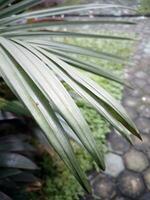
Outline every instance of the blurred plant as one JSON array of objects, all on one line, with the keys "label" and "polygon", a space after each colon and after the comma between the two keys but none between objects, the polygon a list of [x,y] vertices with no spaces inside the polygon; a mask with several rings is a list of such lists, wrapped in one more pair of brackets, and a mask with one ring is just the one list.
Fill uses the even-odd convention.
[{"label": "blurred plant", "polygon": [[0,133],[1,131],[0,140],[0,199],[3,200],[12,199],[9,197],[7,197],[7,195],[14,196],[20,194],[20,190],[28,191],[32,191],[39,190],[41,187],[41,181],[36,176],[37,171],[39,171],[39,167],[35,164],[34,159],[35,155],[37,155],[37,148],[33,147],[34,146],[30,143],[31,141],[31,135],[28,134],[27,129],[23,130],[21,130],[25,132],[20,133],[20,129],[24,129],[24,124],[22,121],[11,114],[7,113],[0,112]]},{"label": "blurred plant", "polygon": [[[13,101],[2,98],[0,109],[29,116],[29,118],[31,114],[44,133],[44,144],[52,146],[53,148],[63,160],[69,169],[86,191],[90,192],[91,190],[85,174],[81,169],[74,153],[70,140],[70,136],[86,149],[96,162],[100,169],[105,169],[103,149],[101,144],[97,145],[85,120],[71,95],[64,85],[64,82],[91,105],[122,135],[131,143],[130,134],[133,134],[141,138],[138,131],[120,103],[116,100],[95,82],[81,73],[80,69],[102,76],[116,82],[123,83],[123,81],[112,73],[104,70],[98,66],[83,61],[72,57],[71,54],[77,54],[115,61],[116,62],[126,62],[117,55],[114,55],[104,52],[97,51],[75,45],[71,45],[50,40],[51,37],[58,36],[100,38],[130,40],[130,38],[125,37],[109,36],[86,33],[81,33],[48,29],[56,26],[60,28],[71,25],[75,26],[87,24],[128,24],[133,25],[133,22],[110,20],[67,20],[69,19],[50,20],[46,22],[39,21],[44,18],[62,15],[74,12],[79,12],[92,9],[102,9],[119,6],[100,4],[89,4],[50,8],[43,10],[27,12],[22,12],[34,5],[40,3],[40,1],[34,0],[24,0],[9,6],[14,0],[0,0],[0,6],[0,73],[2,78],[11,90],[20,101]],[[26,23],[30,20],[30,24]]]},{"label": "blurred plant", "polygon": [[139,11],[143,14],[150,14],[150,1],[148,0],[141,0],[140,5]]}]

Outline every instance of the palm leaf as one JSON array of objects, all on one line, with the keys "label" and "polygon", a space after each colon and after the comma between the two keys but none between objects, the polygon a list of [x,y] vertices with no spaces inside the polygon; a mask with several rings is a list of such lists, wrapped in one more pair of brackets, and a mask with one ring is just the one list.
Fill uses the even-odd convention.
[{"label": "palm leaf", "polygon": [[[84,48],[76,45],[71,45],[59,42],[48,40],[50,36],[88,37],[98,39],[125,39],[130,40],[130,38],[126,37],[98,35],[89,33],[63,32],[60,27],[75,26],[86,24],[115,24],[134,25],[134,22],[111,20],[65,20],[58,20],[41,23],[23,24],[18,24],[18,21],[25,19],[48,17],[76,12],[84,11],[92,9],[104,9],[114,7],[123,7],[104,4],[88,4],[51,8],[39,11],[35,11],[20,13],[41,1],[34,1],[24,0],[9,7],[5,6],[10,2],[9,0],[0,2],[0,69],[0,74],[4,80],[19,100],[23,103],[26,108],[15,102],[10,102],[1,98],[0,101],[1,105],[0,109],[12,111],[16,113],[29,115],[29,111],[44,132],[46,140],[56,151],[85,190],[89,192],[90,190],[87,179],[84,173],[81,169],[73,151],[67,132],[69,131],[72,137],[90,153],[101,169],[105,168],[102,147],[98,148],[87,124],[79,109],[59,78],[64,81],[83,98],[87,101],[103,116],[130,142],[130,134],[133,134],[140,138],[139,132],[121,105],[104,90],[93,81],[79,72],[78,68],[91,72],[117,82],[122,83],[122,81],[114,75],[93,64],[87,63],[72,57],[69,53],[83,55],[124,63],[127,61],[119,56]],[[15,153],[12,154],[6,153],[0,157],[1,165],[8,167],[10,163],[6,162],[5,158],[12,159],[12,157],[16,159],[16,165],[21,167],[21,163],[19,163],[19,155]],[[54,26],[58,26],[60,31],[50,31]],[[28,162],[24,157],[20,157],[20,160]],[[12,150],[16,148],[16,143],[11,146]],[[34,163],[28,163],[35,169]],[[6,148],[5,144],[2,149]]]},{"label": "palm leaf", "polygon": [[43,22],[27,24],[21,24],[10,26],[2,26],[0,30],[0,33],[12,32],[17,31],[19,32],[23,30],[26,31],[32,31],[30,30],[38,31],[42,29],[47,28],[47,29],[51,27],[66,27],[71,25],[72,26],[84,25],[86,24],[90,25],[103,24],[118,24],[131,25],[135,25],[135,23],[127,21],[109,20],[92,20],[84,21],[86,20],[80,21],[76,21],[70,20],[72,21],[66,20],[61,20],[55,21],[54,19],[54,22]]},{"label": "palm leaf", "polygon": [[8,31],[5,33],[0,34],[6,37],[13,38],[22,39],[34,38],[35,35],[37,39],[38,37],[38,36],[43,38],[44,37],[49,38],[51,36],[68,37],[74,37],[89,38],[104,39],[125,40],[133,40],[132,38],[128,37],[115,36],[107,35],[94,34],[88,33],[82,33],[66,31],[37,31],[33,31],[33,28],[32,31],[16,31],[9,33]]},{"label": "palm leaf", "polygon": [[13,200],[11,198],[4,193],[0,191],[0,199],[3,200]]},{"label": "palm leaf", "polygon": [[[86,180],[85,176],[81,171],[78,165],[71,147],[69,142],[65,135],[63,132],[62,128],[52,110],[49,104],[34,84],[31,79],[30,80],[26,74],[25,74],[23,70],[17,68],[14,64],[9,58],[4,51],[0,51],[3,58],[1,67],[1,71],[5,80],[7,84],[14,88],[16,94],[17,93],[18,94],[25,104],[30,110],[33,116],[38,123],[46,134],[46,136],[51,144],[65,162],[68,167],[86,190],[87,191],[89,191],[89,187]],[[8,76],[10,75],[11,77]]]},{"label": "palm leaf", "polygon": [[[115,114],[117,115],[112,117],[114,118],[116,117],[117,120],[123,116],[127,119],[123,122],[123,121],[120,120],[120,122],[124,125],[124,122],[129,121],[128,122],[128,126],[125,126],[130,131],[134,134],[138,136],[139,136],[138,132],[135,127],[133,123],[126,114],[125,110],[123,108],[114,98],[110,97],[110,95],[94,82],[86,77],[84,77],[83,73],[82,75],[78,72],[77,72],[70,66],[66,63],[61,60],[52,54],[49,53],[39,48],[38,49],[39,51],[43,53],[57,64],[64,70],[62,71],[53,63],[44,57],[38,54],[42,60],[47,63],[47,65],[51,68],[63,79],[72,87],[72,83],[71,85],[69,81],[68,83],[68,79],[65,79],[66,75],[65,77],[64,71],[70,77],[84,87],[87,85],[87,90],[88,88],[90,92],[89,93],[91,97],[94,95],[96,95],[95,100],[96,98],[99,104],[101,100],[101,104],[103,109],[105,108],[107,112],[108,112],[112,115],[113,112],[118,112]],[[96,90],[97,90],[95,94],[93,87],[91,90],[90,87],[85,83],[90,83],[91,81],[91,88],[94,84]],[[113,109],[114,107],[114,110],[110,112],[110,108]],[[73,87],[73,89],[77,90],[76,87]],[[99,95],[97,96],[96,94],[98,91]],[[118,110],[118,105],[121,108],[119,109]],[[107,115],[106,119],[109,119]],[[106,108],[105,105],[104,105],[106,102]],[[78,94],[82,94],[81,92]],[[88,91],[86,90],[85,90],[86,92]],[[92,106],[94,104],[93,102]],[[131,131],[133,131],[134,129],[134,132]]]},{"label": "palm leaf", "polygon": [[44,40],[40,40],[40,39],[38,40],[29,40],[30,43],[37,44],[37,45],[46,49],[49,50],[49,49],[60,50],[60,51],[69,53],[83,55],[97,58],[101,59],[117,61],[123,63],[126,61],[124,60],[118,56],[111,54],[94,50],[92,50],[88,48],[81,47],[76,45],[67,44],[60,42]]},{"label": "palm leaf", "polygon": [[11,15],[21,12],[23,10],[28,9],[28,8],[33,6],[34,5],[39,4],[39,1],[35,0],[25,0],[18,2],[18,3],[6,8],[2,10],[0,14],[0,18],[4,18]]},{"label": "palm leaf", "polygon": [[[45,49],[52,53],[56,55],[61,59],[71,65],[78,68],[95,74],[109,79],[122,84],[124,83],[121,78],[118,77],[113,74],[113,72],[111,72],[111,73],[98,66],[95,64],[90,63],[90,64],[81,60],[74,58],[68,55],[68,53],[63,52],[59,50],[54,49],[45,47],[43,45],[43,49]],[[35,45],[30,44],[33,46]],[[42,47],[41,45],[40,47]],[[37,45],[36,46],[37,48]]]},{"label": "palm leaf", "polygon": [[[8,16],[7,18],[7,13],[5,16],[6,10],[2,14],[6,17],[1,17],[1,18],[0,22],[4,24],[9,24],[13,22],[13,23],[17,21],[19,19],[28,18],[34,18],[34,17],[38,18],[43,17],[47,17],[59,15],[62,15],[70,13],[84,11],[94,9],[100,9],[117,8],[121,8],[125,9],[126,8],[135,11],[135,10],[129,7],[125,7],[117,5],[99,4],[83,4],[81,5],[67,6],[55,8],[52,8],[38,11],[34,11],[21,14],[17,16],[17,15],[12,18]],[[15,9],[13,5],[11,10]],[[21,11],[23,9],[22,5],[21,7]],[[15,12],[13,12],[9,14],[13,14]],[[18,9],[20,9],[19,6]],[[35,1],[38,2],[40,1]],[[125,22],[128,23],[130,22]]]},{"label": "palm leaf", "polygon": [[1,153],[0,158],[0,167],[16,168],[24,169],[33,170],[37,169],[37,166],[30,160],[24,156],[16,153]]}]

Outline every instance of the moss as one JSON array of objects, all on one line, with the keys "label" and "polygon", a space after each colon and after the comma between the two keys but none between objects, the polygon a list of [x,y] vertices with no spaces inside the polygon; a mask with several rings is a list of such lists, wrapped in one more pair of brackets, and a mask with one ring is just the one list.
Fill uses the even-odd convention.
[{"label": "moss", "polygon": [[[66,167],[60,159],[55,155],[54,158],[49,159],[49,156],[45,156],[42,165],[44,170],[43,174],[44,174],[45,183],[42,193],[36,197],[40,200],[40,195],[42,200],[75,200],[79,199],[79,195],[83,195],[83,191],[82,189],[75,179],[70,173]],[[90,48],[94,47],[96,51],[97,50],[101,51],[99,50],[105,51],[111,53],[118,54],[121,56],[128,56],[130,51],[129,50],[133,42],[123,41],[101,40],[73,38],[73,39],[69,38],[65,38],[65,42],[89,47]],[[100,140],[105,147],[105,139],[106,135],[109,131],[109,124],[90,106],[82,100],[78,100],[77,103],[85,117],[96,140],[99,145]],[[123,87],[118,84],[113,82],[89,73],[85,73],[90,77],[96,81],[96,82],[102,86],[116,98],[120,100],[122,96],[122,91]],[[109,71],[111,70],[119,76],[122,76],[123,72],[123,65],[116,63],[82,56],[78,56],[78,58],[82,58],[84,60],[95,63]],[[77,157],[80,162],[82,168],[86,171],[91,169],[94,165],[94,163],[89,155],[85,151],[75,144],[73,144]],[[34,200],[34,198],[31,199]]]}]

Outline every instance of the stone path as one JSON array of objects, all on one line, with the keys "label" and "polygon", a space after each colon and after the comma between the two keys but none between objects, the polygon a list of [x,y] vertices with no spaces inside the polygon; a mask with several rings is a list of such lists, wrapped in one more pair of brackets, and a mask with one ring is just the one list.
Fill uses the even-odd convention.
[{"label": "stone path", "polygon": [[[134,29],[134,31],[132,27],[125,31],[131,31],[136,33],[140,39],[135,46],[135,51],[130,62],[134,64],[131,68],[131,66],[126,67],[125,72],[125,76],[128,82],[129,82],[134,86],[134,90],[125,87],[124,91],[123,104],[131,117],[136,124],[142,135],[143,142],[139,141],[137,138],[133,137],[133,146],[129,145],[123,138],[119,136],[113,131],[108,135],[107,139],[109,148],[109,152],[106,156],[106,171],[103,173],[95,173],[90,176],[90,180],[93,187],[93,192],[98,199],[107,200],[150,200],[150,19],[142,19],[138,21],[138,25]],[[92,200],[93,198],[89,196],[85,200]]]}]

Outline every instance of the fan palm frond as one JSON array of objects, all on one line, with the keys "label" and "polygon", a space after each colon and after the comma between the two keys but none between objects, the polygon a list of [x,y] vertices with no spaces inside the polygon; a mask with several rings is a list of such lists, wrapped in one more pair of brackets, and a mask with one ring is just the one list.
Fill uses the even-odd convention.
[{"label": "fan palm frond", "polygon": [[[85,175],[81,169],[76,158],[68,136],[64,127],[61,122],[60,117],[73,132],[78,140],[92,156],[101,169],[105,169],[104,159],[102,147],[98,148],[86,121],[85,120],[76,104],[63,84],[61,80],[65,82],[78,94],[87,101],[123,135],[127,140],[131,142],[129,134],[133,134],[140,138],[139,133],[135,126],[120,103],[111,96],[101,87],[89,78],[82,74],[78,69],[82,69],[123,84],[122,80],[111,73],[106,71],[98,66],[75,59],[69,54],[77,54],[95,57],[101,59],[112,60],[116,62],[126,62],[123,58],[103,52],[93,50],[75,45],[71,45],[50,40],[51,37],[57,36],[82,37],[116,39],[122,39],[131,40],[126,37],[109,36],[94,34],[81,33],[65,31],[50,31],[50,28],[56,26],[60,28],[68,25],[76,26],[86,24],[125,24],[134,25],[134,22],[110,20],[72,20],[64,19],[45,22],[28,23],[19,22],[23,20],[27,22],[31,19],[36,18],[37,19],[93,9],[102,9],[119,6],[100,4],[87,4],[52,8],[38,11],[22,12],[41,1],[29,0],[24,0],[18,3],[15,3],[8,7],[7,3],[13,2],[8,0],[0,2],[0,74],[6,83],[18,98],[25,106],[44,132],[47,139],[50,144],[54,148],[73,174],[77,179],[86,191],[90,191],[89,184]],[[12,106],[5,104],[5,108],[12,109]],[[14,108],[13,112],[18,112]],[[19,105],[15,104],[17,109]]]}]

